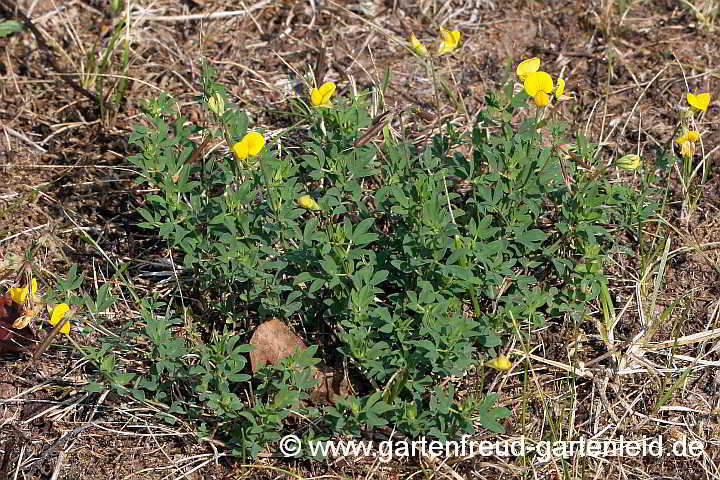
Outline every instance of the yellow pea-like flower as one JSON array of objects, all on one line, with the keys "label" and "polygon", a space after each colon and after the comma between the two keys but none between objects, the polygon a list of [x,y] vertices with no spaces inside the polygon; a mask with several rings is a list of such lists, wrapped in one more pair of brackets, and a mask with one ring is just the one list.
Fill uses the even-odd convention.
[{"label": "yellow pea-like flower", "polygon": [[512,366],[512,364],[505,355],[501,354],[496,357],[492,359],[485,363],[485,365],[494,369],[502,371],[508,371]]},{"label": "yellow pea-like flower", "polygon": [[[64,319],[65,316],[70,309],[67,304],[62,303],[57,305],[52,309],[49,321],[54,326]],[[69,334],[70,330],[70,321],[68,320],[63,326],[60,330],[60,333]]]},{"label": "yellow pea-like flower", "polygon": [[34,278],[32,278],[30,284],[30,288],[27,287],[29,286],[21,287],[10,288],[9,292],[12,299],[16,304],[23,304],[27,300],[28,296],[33,297],[36,295],[37,289],[37,280]]},{"label": "yellow pea-like flower", "polygon": [[700,132],[693,130],[689,131],[685,131],[680,137],[676,138],[676,143],[679,145],[684,145],[685,143],[698,141],[700,138]]},{"label": "yellow pea-like flower", "polygon": [[548,94],[543,91],[538,91],[534,97],[534,101],[537,107],[544,107],[548,105],[550,100],[550,98]]},{"label": "yellow pea-like flower", "polygon": [[418,40],[413,32],[410,36],[410,43],[411,47],[416,54],[422,57],[428,56],[428,51],[425,45]]},{"label": "yellow pea-like flower", "polygon": [[313,88],[311,92],[311,101],[313,106],[318,107],[323,107],[331,105],[330,98],[334,93],[336,89],[336,85],[332,82],[326,82],[319,88]]},{"label": "yellow pea-like flower", "polygon": [[234,155],[237,160],[242,160],[248,157],[257,155],[262,149],[265,143],[264,137],[262,134],[253,131],[248,133],[238,142],[233,145],[232,150]]},{"label": "yellow pea-like flower", "polygon": [[441,26],[441,31],[442,41],[438,49],[438,54],[440,55],[452,52],[457,48],[462,38],[462,32],[455,30],[448,30]]},{"label": "yellow pea-like flower", "polygon": [[675,139],[676,143],[681,147],[680,150],[681,155],[686,158],[692,157],[695,153],[696,149],[695,143],[700,139],[700,132],[693,130],[689,130],[691,131],[686,131],[679,137]]},{"label": "yellow pea-like flower", "polygon": [[706,112],[712,97],[710,93],[701,93],[696,95],[692,93],[687,93],[687,99],[688,103],[694,110]]},{"label": "yellow pea-like flower", "polygon": [[695,143],[690,141],[686,141],[688,142],[684,142],[681,146],[681,152],[680,152],[683,157],[691,157],[695,154],[696,148]]},{"label": "yellow pea-like flower", "polygon": [[695,144],[700,138],[700,132],[693,130],[689,130],[691,131],[686,131],[679,137],[675,139],[676,143],[681,147],[680,152],[682,156],[687,158],[691,157],[695,154],[696,148]]},{"label": "yellow pea-like flower", "polygon": [[516,74],[518,78],[523,82],[529,74],[533,73],[538,71],[540,64],[540,60],[537,56],[523,61],[517,66],[516,70]]},{"label": "yellow pea-like flower", "polygon": [[557,78],[557,84],[555,88],[554,93],[555,98],[559,101],[565,101],[571,99],[570,95],[565,93],[565,89],[566,81],[562,78]]},{"label": "yellow pea-like flower", "polygon": [[547,94],[553,93],[553,82],[551,77],[548,73],[541,71],[533,72],[527,75],[524,81],[524,91],[531,97],[535,97],[536,94],[541,91]]},{"label": "yellow pea-like flower", "polygon": [[302,195],[296,199],[296,202],[302,207],[309,210],[317,211],[321,209],[317,202],[309,195]]}]

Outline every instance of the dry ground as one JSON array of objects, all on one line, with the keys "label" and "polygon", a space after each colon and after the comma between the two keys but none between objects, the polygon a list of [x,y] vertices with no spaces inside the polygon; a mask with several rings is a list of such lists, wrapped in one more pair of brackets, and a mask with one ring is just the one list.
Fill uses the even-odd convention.
[{"label": "dry ground", "polygon": [[[127,161],[129,131],[140,120],[138,102],[163,89],[182,101],[189,114],[201,88],[200,61],[204,58],[216,67],[234,99],[247,110],[256,124],[272,131],[284,127],[282,113],[290,96],[289,77],[312,67],[322,46],[327,51],[328,76],[346,92],[354,82],[359,90],[378,82],[387,67],[392,73],[388,105],[434,109],[430,79],[402,43],[412,30],[422,39],[435,38],[438,26],[446,24],[464,31],[464,45],[439,67],[464,98],[470,118],[484,102],[484,92],[501,84],[506,61],[539,55],[546,70],[564,76],[576,98],[562,112],[572,127],[602,144],[604,157],[640,151],[651,161],[671,141],[681,99],[687,90],[719,93],[718,0],[695,0],[695,8],[716,14],[702,19],[683,0],[530,2],[526,1],[293,0],[130,0],[130,89],[121,110],[101,117],[92,102],[62,80],[68,77],[95,93],[89,52],[106,48],[114,19],[107,15],[106,0],[17,0],[17,6],[32,20],[53,53],[44,50],[30,31],[0,39],[0,265],[10,273],[29,246],[35,246],[33,261],[41,277],[51,278],[76,262],[84,269],[87,286],[112,274],[105,257],[78,234],[82,230],[91,235],[113,261],[127,263],[136,284],[152,289],[147,262],[163,257],[164,249],[136,227],[135,210],[144,201]],[[370,460],[315,462],[260,460],[250,467],[229,461],[206,443],[197,443],[186,426],[166,427],[152,423],[152,407],[123,398],[85,394],[80,388],[93,371],[71,348],[53,347],[36,366],[23,356],[0,358],[0,451],[13,450],[3,473],[0,455],[0,477],[15,478],[283,478],[293,472],[305,477],[437,478],[720,478],[719,457],[720,358],[716,344],[720,298],[720,213],[720,170],[715,166],[720,135],[717,99],[700,123],[710,167],[703,198],[689,221],[682,221],[676,173],[669,181],[669,199],[662,221],[648,229],[672,240],[666,272],[658,281],[658,311],[677,301],[676,307],[645,350],[633,350],[622,343],[641,331],[638,301],[647,306],[657,273],[632,258],[614,257],[613,290],[620,314],[618,349],[634,355],[623,369],[612,368],[608,357],[592,362],[606,351],[590,321],[586,331],[569,331],[562,325],[548,325],[532,337],[533,355],[491,386],[514,414],[506,423],[509,439],[523,434],[538,441],[559,424],[562,438],[664,436],[666,446],[684,436],[701,441],[706,452],[699,458],[653,457],[573,458],[566,462],[525,465],[513,459],[471,458],[440,463],[422,457],[379,465]],[[133,304],[123,298],[104,325],[121,326],[133,317]],[[563,367],[581,362],[591,368],[593,377],[573,378]],[[469,119],[446,104],[439,113],[463,128]],[[12,14],[13,1],[1,0],[0,14]],[[9,447],[12,428],[22,433],[15,448]],[[110,74],[121,74],[116,52]],[[689,374],[673,391],[671,387],[689,367]],[[236,13],[211,19],[201,17],[219,12]],[[661,409],[655,408],[664,392],[670,392]]]}]

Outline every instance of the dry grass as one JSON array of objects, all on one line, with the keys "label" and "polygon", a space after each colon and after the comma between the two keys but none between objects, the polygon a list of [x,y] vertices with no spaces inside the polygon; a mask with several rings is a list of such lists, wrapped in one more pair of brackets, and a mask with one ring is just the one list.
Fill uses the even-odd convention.
[{"label": "dry grass", "polygon": [[[138,119],[138,102],[164,89],[181,101],[188,116],[200,115],[194,100],[200,89],[200,59],[205,58],[219,70],[219,79],[259,125],[274,133],[289,125],[282,113],[293,88],[292,80],[315,66],[320,51],[327,54],[327,79],[337,82],[342,90],[356,91],[379,83],[386,68],[393,72],[385,104],[397,109],[418,108],[467,129],[486,92],[501,83],[506,60],[540,56],[549,71],[562,72],[576,98],[562,113],[573,129],[600,141],[602,159],[637,151],[649,157],[671,143],[680,99],[688,89],[718,93],[717,2],[647,1],[544,2],[517,0],[503,4],[487,1],[320,1],[131,1],[124,15],[131,25],[122,35],[130,44],[129,67],[120,69],[119,46],[113,54],[115,70],[105,72],[105,86],[114,86],[121,76],[131,80],[127,100],[121,111],[99,116],[89,99],[63,80],[71,79],[93,96],[97,80],[87,59],[89,51],[106,48],[113,19],[104,13],[105,1],[17,0],[18,7],[31,18],[53,54],[43,50],[30,32],[1,39],[0,74],[0,257],[6,270],[32,245],[35,265],[47,279],[79,262],[91,284],[113,276],[110,262],[129,264],[133,284],[140,290],[158,289],[151,272],[169,268],[164,248],[136,227],[133,213],[146,193],[133,184],[126,136]],[[626,478],[719,479],[720,356],[717,347],[720,334],[720,184],[716,146],[720,144],[716,105],[700,121],[708,169],[701,202],[691,216],[682,212],[680,187],[675,176],[668,183],[668,201],[661,219],[645,231],[656,247],[642,256],[613,255],[612,288],[616,306],[612,345],[603,343],[593,320],[580,324],[549,324],[512,346],[514,370],[497,377],[489,386],[512,411],[504,438],[554,439],[663,437],[666,447],[683,436],[703,442],[705,453],[695,460],[673,456],[584,458],[527,463],[514,458],[404,459],[385,464],[369,459],[335,459],[323,463],[264,458],[251,465],[234,464],[220,446],[196,439],[182,420],[171,428],[153,422],[153,406],[110,395],[85,394],[80,388],[93,374],[81,356],[68,347],[51,348],[37,366],[22,357],[0,359],[0,446],[0,479],[53,478],[197,479],[202,478]],[[444,102],[438,112],[429,78],[404,45],[409,31],[429,39],[443,23],[465,31],[463,49],[443,61],[437,72],[464,98],[465,113]],[[122,299],[102,324],[108,330],[136,319],[132,299]]]}]

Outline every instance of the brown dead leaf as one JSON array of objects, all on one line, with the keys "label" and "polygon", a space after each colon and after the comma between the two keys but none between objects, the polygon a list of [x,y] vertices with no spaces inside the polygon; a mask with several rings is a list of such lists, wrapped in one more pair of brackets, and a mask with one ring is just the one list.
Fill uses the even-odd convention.
[{"label": "brown dead leaf", "polygon": [[250,340],[250,344],[256,347],[250,353],[250,360],[252,372],[256,372],[261,368],[267,364],[274,365],[281,359],[300,351],[306,350],[307,346],[286,324],[277,318],[274,318],[263,323],[257,327],[255,332]]},{"label": "brown dead leaf", "polygon": [[[256,348],[250,352],[250,360],[252,372],[255,372],[267,364],[273,365],[292,354],[308,348],[301,338],[294,333],[283,321],[273,318],[258,326],[249,343]],[[310,394],[310,400],[315,404],[324,404],[333,403],[337,396],[346,397],[349,392],[349,384],[342,372],[320,363],[317,367],[312,367],[313,377],[320,382]]]},{"label": "brown dead leaf", "polygon": [[348,381],[341,371],[327,367],[321,364],[321,367],[313,367],[313,376],[320,381],[315,389],[310,394],[310,399],[314,404],[319,405],[334,404],[337,396],[343,398],[348,396],[350,392],[350,386]]},{"label": "brown dead leaf", "polygon": [[[36,339],[35,335],[31,328],[23,321],[24,312],[21,306],[12,301],[11,297],[7,296],[0,297],[0,354],[26,351],[28,346],[32,344]],[[17,329],[12,326],[20,324],[23,328]]]}]

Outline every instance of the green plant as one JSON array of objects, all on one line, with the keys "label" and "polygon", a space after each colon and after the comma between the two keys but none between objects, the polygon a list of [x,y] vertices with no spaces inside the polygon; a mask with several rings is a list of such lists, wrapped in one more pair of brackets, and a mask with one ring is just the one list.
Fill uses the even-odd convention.
[{"label": "green plant", "polygon": [[686,0],[682,0],[681,4],[684,8],[692,13],[696,22],[705,30],[711,32],[715,29],[715,22],[720,12],[720,6],[717,5],[717,2],[693,2]]},{"label": "green plant", "polygon": [[24,27],[22,23],[14,20],[0,19],[0,38],[6,37],[12,35],[10,34],[21,32]]},{"label": "green plant", "polygon": [[[655,211],[646,193],[610,181],[606,167],[595,160],[595,147],[581,136],[568,143],[564,126],[536,116],[512,123],[529,96],[508,84],[500,94],[491,93],[473,131],[468,136],[451,128],[418,147],[384,129],[380,145],[356,141],[372,123],[364,97],[315,102],[295,101],[296,114],[305,117],[304,139],[281,149],[283,142],[249,143],[247,115],[233,107],[207,68],[203,101],[212,117],[210,125],[194,125],[176,111],[175,101],[166,96],[147,103],[148,125],[136,127],[129,141],[141,151],[129,159],[139,168],[139,181],[157,190],[139,211],[142,226],[158,233],[182,259],[181,285],[201,315],[178,316],[174,303],[155,298],[142,301],[144,330],[135,334],[146,347],[140,353],[153,362],[149,371],[129,379],[126,391],[193,419],[202,434],[234,445],[236,454],[255,454],[280,435],[292,412],[317,420],[308,436],[359,434],[387,423],[408,435],[448,438],[473,430],[472,418],[496,432],[508,410],[494,407],[494,396],[478,393],[459,399],[452,379],[497,355],[502,336],[511,332],[514,318],[527,325],[541,325],[550,318],[584,319],[590,303],[608,290],[603,265],[604,253],[619,238],[618,231],[632,232]],[[265,316],[277,316],[300,327],[317,346],[250,376],[245,368],[249,332]],[[325,407],[311,407],[304,403],[315,382],[308,374],[318,354],[328,363],[347,362],[356,393]],[[221,138],[237,158],[202,154],[202,144]]]},{"label": "green plant", "polygon": [[[105,46],[99,48],[97,44],[88,50],[83,67],[84,73],[81,77],[83,88],[90,89],[94,86],[100,109],[100,114],[103,119],[111,118],[113,114],[123,103],[130,84],[127,76],[130,60],[129,26],[123,18],[113,25]],[[113,1],[109,9],[116,14],[122,7],[121,2]]]},{"label": "green plant", "polygon": [[707,179],[707,173],[710,169],[711,164],[709,156],[705,154],[702,142],[700,144],[702,156],[699,162],[695,162],[696,144],[701,138],[701,133],[693,128],[698,128],[696,122],[695,115],[705,113],[711,101],[712,95],[708,93],[697,94],[687,93],[688,108],[683,111],[677,129],[683,133],[677,136],[673,142],[678,148],[683,161],[676,164],[683,193],[682,218],[684,222],[688,222],[702,196],[702,187]]}]

